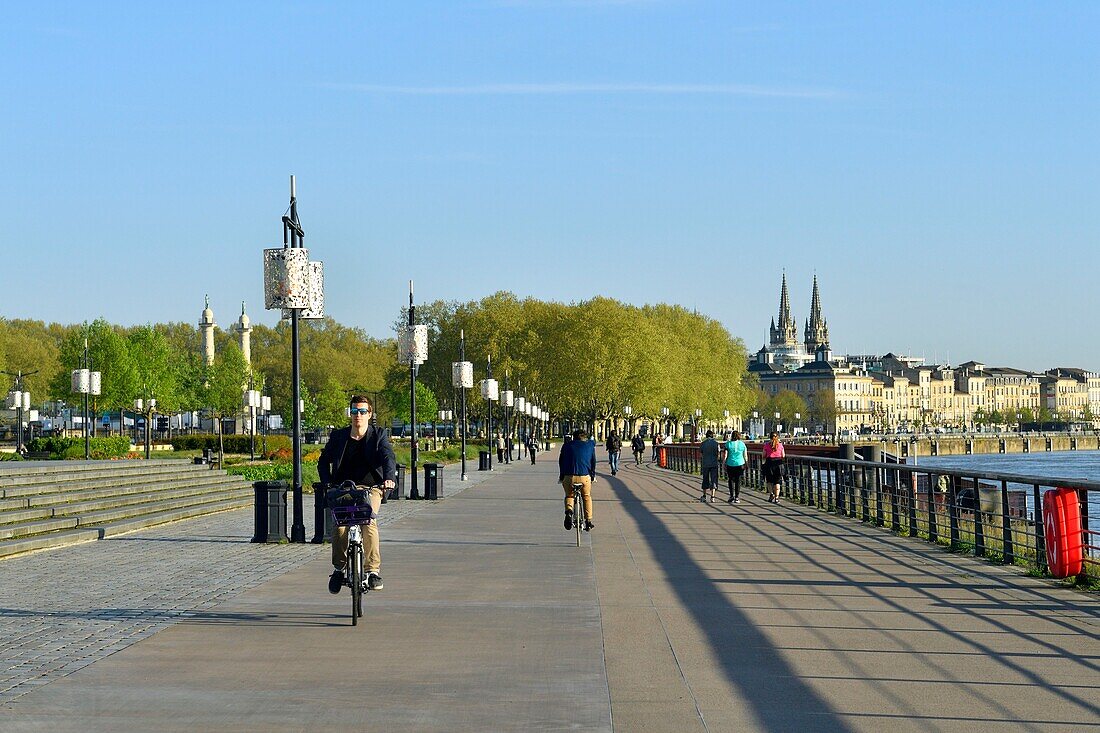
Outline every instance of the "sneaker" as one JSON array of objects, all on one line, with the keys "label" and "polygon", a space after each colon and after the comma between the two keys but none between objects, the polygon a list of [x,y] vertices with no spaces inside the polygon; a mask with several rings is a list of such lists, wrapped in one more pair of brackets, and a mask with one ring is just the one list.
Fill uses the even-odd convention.
[{"label": "sneaker", "polygon": [[738,498],[733,499],[733,503],[738,504],[742,503],[740,502],[742,501]]},{"label": "sneaker", "polygon": [[368,590],[382,590],[384,586],[382,576],[377,572],[373,571],[369,571],[368,574],[367,586]]},{"label": "sneaker", "polygon": [[714,503],[714,498],[713,496],[709,498],[709,503]]},{"label": "sneaker", "polygon": [[342,569],[336,569],[330,576],[328,584],[328,589],[331,594],[339,594],[344,584],[344,575]]},{"label": "sneaker", "polygon": [[584,531],[588,532],[592,530],[595,526],[593,522],[589,520],[586,520],[584,526]]},{"label": "sneaker", "polygon": [[564,523],[564,527],[567,531],[573,529],[573,513],[566,509]]},{"label": "sneaker", "polygon": [[705,494],[701,496],[699,500],[704,503],[706,503],[707,500]]}]

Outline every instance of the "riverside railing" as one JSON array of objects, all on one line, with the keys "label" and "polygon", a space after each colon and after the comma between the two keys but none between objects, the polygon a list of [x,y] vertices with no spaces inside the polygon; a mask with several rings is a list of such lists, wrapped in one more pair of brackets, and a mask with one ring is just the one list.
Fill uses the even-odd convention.
[{"label": "riverside railing", "polygon": [[[953,551],[966,552],[1006,564],[1023,564],[1048,573],[1042,495],[1047,488],[1066,487],[1076,490],[1081,511],[1081,543],[1083,547],[1083,570],[1077,577],[1078,583],[1100,576],[1100,531],[1094,529],[1100,512],[1100,482],[890,463],[786,454],[781,494],[785,499],[946,546]],[[660,467],[684,473],[699,473],[701,457],[697,443],[662,446],[665,456]],[[762,454],[750,449],[742,485],[763,490]]]}]

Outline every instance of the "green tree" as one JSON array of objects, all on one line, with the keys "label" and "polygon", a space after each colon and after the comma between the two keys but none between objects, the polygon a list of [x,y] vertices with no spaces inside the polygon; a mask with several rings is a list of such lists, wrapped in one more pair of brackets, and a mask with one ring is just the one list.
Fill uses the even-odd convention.
[{"label": "green tree", "polygon": [[831,389],[823,389],[811,393],[808,406],[809,414],[814,421],[822,423],[828,430],[830,426],[835,426],[837,412],[835,392]]},{"label": "green tree", "polygon": [[159,412],[172,412],[182,409],[184,394],[181,388],[181,355],[174,353],[163,333],[147,325],[131,331],[127,338],[131,361],[134,371],[134,384],[136,391],[131,397],[141,397],[144,401],[155,397]]},{"label": "green tree", "polygon": [[[398,368],[391,371],[389,382],[382,395],[388,407],[388,414],[392,415],[392,419],[406,424],[410,424],[410,392],[407,372]],[[417,424],[429,423],[436,419],[438,408],[438,401],[430,387],[418,380],[416,384],[416,404]]]},{"label": "green tree", "polygon": [[780,421],[786,425],[790,425],[795,419],[795,413],[800,414],[804,420],[809,414],[805,401],[795,392],[788,389],[780,390],[769,402],[765,414],[767,418],[774,419],[774,415],[777,411],[781,416]]}]

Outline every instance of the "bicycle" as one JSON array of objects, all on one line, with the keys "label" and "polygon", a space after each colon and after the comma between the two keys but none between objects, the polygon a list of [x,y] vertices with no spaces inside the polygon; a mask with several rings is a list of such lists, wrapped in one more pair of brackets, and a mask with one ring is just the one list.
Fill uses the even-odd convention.
[{"label": "bicycle", "polygon": [[377,515],[369,503],[370,487],[360,488],[350,481],[346,481],[337,487],[330,487],[326,493],[326,503],[333,518],[334,524],[348,529],[348,547],[346,556],[344,585],[351,589],[352,603],[352,625],[355,626],[362,615],[362,596],[369,591],[368,580],[363,568],[364,551],[361,526],[376,521]]},{"label": "bicycle", "polygon": [[573,525],[576,535],[576,546],[581,547],[581,537],[582,527],[586,522],[585,502],[583,497],[582,490],[585,484],[574,482],[571,484],[573,491]]}]

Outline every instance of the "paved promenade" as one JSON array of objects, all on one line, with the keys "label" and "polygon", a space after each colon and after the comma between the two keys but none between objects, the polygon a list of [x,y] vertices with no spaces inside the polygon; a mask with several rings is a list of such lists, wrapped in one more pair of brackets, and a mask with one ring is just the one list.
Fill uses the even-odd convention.
[{"label": "paved promenade", "polygon": [[625,463],[619,475],[597,481],[596,529],[580,549],[561,525],[561,501],[552,454],[534,467],[522,462],[474,478],[462,492],[449,469],[442,502],[387,503],[382,548],[386,589],[365,597],[365,626],[349,627],[348,596],[327,594],[328,547],[250,545],[251,513],[234,512],[85,545],[0,562],[0,681],[0,731],[315,731],[324,729],[430,731],[935,731],[1100,730],[1100,603],[1097,598],[789,503],[773,507],[751,492],[740,505],[698,503],[694,479]]}]

